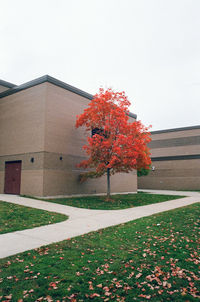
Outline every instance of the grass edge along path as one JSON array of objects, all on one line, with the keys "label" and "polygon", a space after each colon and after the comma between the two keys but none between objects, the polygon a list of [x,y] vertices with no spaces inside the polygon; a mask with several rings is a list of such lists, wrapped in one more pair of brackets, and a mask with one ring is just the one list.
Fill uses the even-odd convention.
[{"label": "grass edge along path", "polygon": [[0,201],[0,234],[3,234],[11,232],[18,231],[51,224],[60,222],[69,219],[66,215],[48,211],[33,208],[25,206],[15,204],[2,201]]},{"label": "grass edge along path", "polygon": [[172,195],[156,194],[152,194],[144,192],[139,192],[134,194],[116,194],[111,196],[112,201],[106,201],[106,196],[102,195],[85,196],[79,197],[54,198],[42,199],[44,198],[36,198],[29,196],[21,196],[23,197],[27,197],[60,204],[80,208],[100,210],[116,210],[147,205],[156,203],[163,202],[175,199],[183,198],[186,196]]},{"label": "grass edge along path", "polygon": [[75,302],[88,301],[115,301],[119,302],[140,301],[198,301],[199,293],[199,271],[200,259],[198,253],[199,249],[200,203],[195,204],[146,217],[113,227],[104,229],[27,252],[0,260],[0,295],[3,301],[67,301]]}]

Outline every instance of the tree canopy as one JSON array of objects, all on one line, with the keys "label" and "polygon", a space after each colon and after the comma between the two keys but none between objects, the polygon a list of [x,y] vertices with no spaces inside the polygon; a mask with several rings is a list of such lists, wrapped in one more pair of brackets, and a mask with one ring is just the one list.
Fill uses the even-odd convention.
[{"label": "tree canopy", "polygon": [[86,177],[97,177],[105,174],[110,175],[120,172],[125,172],[127,173],[135,169],[140,170],[141,168],[148,169],[151,163],[150,154],[147,144],[151,141],[150,137],[149,128],[144,126],[140,121],[130,121],[129,110],[130,103],[124,92],[115,92],[111,89],[104,90],[103,88],[99,88],[99,93],[96,94],[82,114],[77,117],[76,126],[77,127],[85,126],[86,130],[89,134],[87,140],[87,144],[83,146],[88,158],[80,163],[78,167],[88,168],[92,168],[91,172],[85,174]]}]

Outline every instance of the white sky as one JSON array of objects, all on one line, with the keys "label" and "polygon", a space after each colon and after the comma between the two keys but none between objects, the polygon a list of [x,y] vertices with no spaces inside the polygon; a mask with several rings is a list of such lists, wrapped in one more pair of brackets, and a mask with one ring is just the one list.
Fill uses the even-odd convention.
[{"label": "white sky", "polygon": [[71,85],[93,94],[97,92],[100,86],[112,88],[119,91],[124,90],[132,104],[130,110],[138,115],[138,120],[142,120],[146,126],[151,124],[153,130],[196,125],[200,125],[200,0],[41,0],[0,0],[0,78],[18,85],[43,75],[48,74]]}]

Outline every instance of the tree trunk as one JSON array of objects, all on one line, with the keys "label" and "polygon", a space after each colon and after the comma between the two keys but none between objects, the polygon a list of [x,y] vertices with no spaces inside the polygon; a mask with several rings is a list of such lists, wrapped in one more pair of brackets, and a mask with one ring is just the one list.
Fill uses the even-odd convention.
[{"label": "tree trunk", "polygon": [[110,168],[107,168],[107,199],[111,198],[110,197]]}]

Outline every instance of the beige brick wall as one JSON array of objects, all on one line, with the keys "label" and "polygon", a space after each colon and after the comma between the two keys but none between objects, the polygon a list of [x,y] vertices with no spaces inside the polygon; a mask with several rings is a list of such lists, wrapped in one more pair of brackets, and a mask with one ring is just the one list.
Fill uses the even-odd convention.
[{"label": "beige brick wall", "polygon": [[152,158],[153,157],[170,156],[185,155],[200,154],[200,145],[195,145],[193,146],[178,146],[174,147],[162,148],[151,149]]},{"label": "beige brick wall", "polygon": [[23,153],[33,152],[44,151],[44,125],[45,105],[46,87],[46,83],[44,83],[16,93],[0,99],[0,143],[0,156],[4,155],[25,154]]},{"label": "beige brick wall", "polygon": [[0,194],[4,193],[4,181],[5,173],[3,169],[1,172],[0,170]]},{"label": "beige brick wall", "polygon": [[[22,161],[22,170],[39,170],[43,169],[44,161],[44,152],[32,152],[34,153],[29,153],[12,155],[0,156],[0,171],[4,171],[5,167],[5,162],[8,161]],[[34,162],[31,162],[31,159],[34,158]]]},{"label": "beige brick wall", "polygon": [[[84,171],[77,168],[77,164],[81,162],[85,158],[85,154],[82,150],[82,146],[86,143],[86,131],[82,128],[75,129],[76,119],[77,115],[81,114],[88,105],[90,100],[49,83],[47,85],[47,91],[45,125],[45,136],[44,185],[44,195],[47,196],[74,194],[83,194],[102,193],[106,192],[106,181],[104,177],[93,180],[88,180],[84,183],[80,185],[79,178],[80,173]],[[112,192],[125,192],[129,191],[133,192],[137,190],[137,179],[136,172],[132,174],[120,175],[119,174],[112,177],[112,184],[111,188]],[[59,160],[61,156],[63,160]]]},{"label": "beige brick wall", "polygon": [[[153,161],[152,164],[155,168],[155,171],[150,172],[149,176],[139,177],[138,180],[138,188],[143,189],[169,189],[180,190],[178,189],[187,190],[195,190],[200,189],[200,159],[188,159],[182,160],[178,159],[172,160],[169,159],[164,161]],[[191,130],[177,131],[166,133],[152,134],[152,141],[155,142],[157,141],[156,146],[159,146],[150,150],[152,154],[152,158],[157,157],[179,156],[184,155],[200,155],[200,144],[195,143],[199,141],[200,133],[200,129],[189,129]],[[182,146],[173,146],[173,142],[175,145],[180,138],[186,138],[183,140],[181,140],[181,144],[185,144]],[[167,144],[172,145],[169,147],[163,147],[161,142],[168,139]],[[193,137],[194,144],[192,146],[191,143],[190,137]],[[172,139],[171,144],[170,142],[170,138]],[[176,138],[178,140],[173,140]]]},{"label": "beige brick wall", "polygon": [[[41,171],[43,168],[43,156],[40,152],[44,151],[44,125],[46,89],[46,83],[44,83],[5,97],[0,99],[0,176],[0,193],[4,193],[4,179],[5,161],[11,161],[22,160],[21,189],[21,194],[37,195],[41,195],[43,191],[43,179]],[[34,163],[30,162],[31,156],[35,159]]]},{"label": "beige brick wall", "polygon": [[178,177],[173,175],[169,176],[164,176],[160,175],[159,177],[153,177],[149,176],[143,177],[138,178],[138,188],[141,189],[149,189],[178,190],[200,190],[200,177],[198,176],[193,176],[187,175],[187,171],[185,171],[185,176],[182,176]]},{"label": "beige brick wall", "polygon": [[83,155],[81,148],[85,142],[85,132],[83,128],[75,129],[76,116],[82,113],[87,106],[90,100],[76,94],[54,85],[47,82],[47,96],[46,105],[45,128],[45,151],[66,154],[73,154],[79,156]]},{"label": "beige brick wall", "polygon": [[[42,196],[43,194],[43,176],[44,156],[44,152],[36,152],[34,153],[28,153],[15,155],[11,155],[1,156],[0,159],[0,193],[4,193],[4,188],[5,166],[5,162],[10,161],[18,161],[18,160],[22,161],[21,180],[21,186],[20,190],[21,194],[30,195]],[[34,158],[34,162],[31,162],[31,158]]]},{"label": "beige brick wall", "polygon": [[44,170],[22,170],[21,179],[21,192],[19,192],[23,195],[38,196],[43,196],[43,190],[44,174]]},{"label": "beige brick wall", "polygon": [[171,138],[184,137],[195,136],[200,135],[200,129],[194,129],[190,130],[178,131],[162,133],[154,134],[152,136],[152,140],[168,139]]},{"label": "beige brick wall", "polygon": [[[44,196],[66,195],[75,194],[87,194],[106,193],[106,176],[96,179],[90,179],[80,185],[79,178],[79,172],[74,172],[72,173],[65,170],[55,170],[49,169],[44,171]],[[124,173],[119,173],[111,176],[111,192],[137,192],[137,182],[136,171],[128,174]]]},{"label": "beige brick wall", "polygon": [[[90,100],[52,84],[45,82],[45,83],[29,88],[0,99],[0,143],[0,163],[0,193],[3,193],[4,187],[4,179],[5,161],[22,160],[21,187],[21,194],[40,196],[47,195],[86,194],[106,192],[106,182],[105,177],[93,180],[89,180],[82,184],[77,180],[81,170],[77,168],[77,164],[86,157],[81,148],[86,143],[86,134],[83,128],[75,129],[76,116],[82,113],[87,106]],[[137,190],[137,181],[136,172],[126,174],[111,176],[111,188],[112,192],[133,192]],[[33,156],[34,162],[30,162]]]}]

